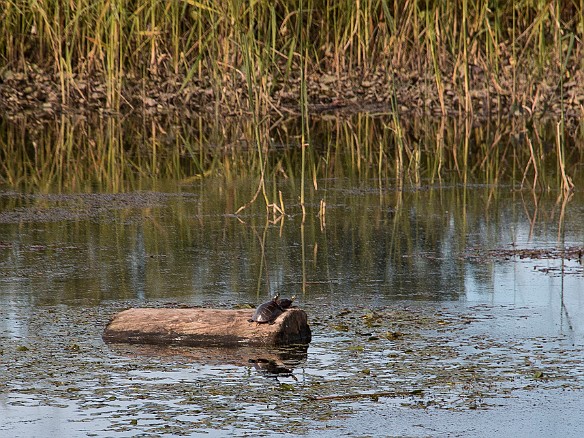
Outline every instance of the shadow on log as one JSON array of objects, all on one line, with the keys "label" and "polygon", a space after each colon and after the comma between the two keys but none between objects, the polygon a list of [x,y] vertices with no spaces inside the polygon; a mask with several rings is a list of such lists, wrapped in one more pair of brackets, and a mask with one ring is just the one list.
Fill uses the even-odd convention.
[{"label": "shadow on log", "polygon": [[263,323],[249,322],[253,311],[249,310],[229,310],[194,308],[131,308],[115,315],[105,329],[102,337],[106,342],[148,344],[168,344],[190,346],[227,346],[232,347],[249,345],[274,346],[292,344],[308,344],[311,339],[311,333],[306,314],[303,310],[296,308],[287,309],[272,323]]}]

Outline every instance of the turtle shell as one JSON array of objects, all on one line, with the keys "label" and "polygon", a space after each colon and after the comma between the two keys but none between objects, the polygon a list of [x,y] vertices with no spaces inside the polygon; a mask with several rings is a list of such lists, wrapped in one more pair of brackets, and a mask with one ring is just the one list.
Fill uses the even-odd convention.
[{"label": "turtle shell", "polygon": [[279,315],[283,313],[284,309],[280,305],[278,301],[278,293],[273,299],[260,305],[256,310],[252,316],[250,322],[254,321],[260,323],[267,323],[272,321],[276,319]]}]

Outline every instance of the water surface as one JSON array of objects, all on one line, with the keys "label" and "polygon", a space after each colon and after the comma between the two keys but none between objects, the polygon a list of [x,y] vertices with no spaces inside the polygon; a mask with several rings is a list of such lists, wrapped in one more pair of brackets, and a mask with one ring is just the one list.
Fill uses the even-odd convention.
[{"label": "water surface", "polygon": [[[560,192],[520,190],[515,180],[462,183],[458,174],[449,179],[426,178],[422,168],[419,179],[399,184],[394,179],[355,173],[306,180],[304,216],[299,201],[301,183],[294,174],[270,181],[267,195],[285,210],[267,212],[262,196],[237,215],[233,214],[255,194],[259,175],[221,175],[192,178],[141,179],[118,190],[100,187],[3,187],[0,193],[0,382],[0,433],[15,436],[194,436],[207,433],[230,435],[316,434],[399,435],[422,436],[488,436],[501,431],[502,425],[519,436],[578,435],[578,423],[557,420],[557,411],[536,408],[542,404],[577,416],[582,409],[584,329],[584,271],[577,251],[584,247],[584,200],[579,190],[567,199]],[[160,348],[104,344],[100,336],[111,315],[127,307],[188,305],[228,308],[245,303],[258,304],[275,293],[298,296],[298,304],[307,311],[314,338],[306,351],[221,351],[176,347]],[[279,368],[266,369],[248,359],[272,358]]]}]

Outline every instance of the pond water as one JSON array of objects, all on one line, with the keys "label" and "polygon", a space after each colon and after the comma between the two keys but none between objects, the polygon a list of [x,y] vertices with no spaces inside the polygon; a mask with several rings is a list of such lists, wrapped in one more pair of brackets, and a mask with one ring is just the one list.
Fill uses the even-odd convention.
[{"label": "pond water", "polygon": [[[236,210],[254,198],[260,175],[228,173],[229,162],[250,160],[237,155],[219,160],[221,171],[211,175],[141,178],[114,188],[126,175],[86,187],[65,171],[60,184],[39,173],[36,185],[4,185],[0,197],[0,436],[176,436],[223,435],[491,436],[496,433],[517,436],[580,436],[584,383],[584,197],[578,189],[568,198],[556,190],[519,190],[516,180],[491,178],[464,171],[451,178],[431,178],[431,161],[417,173],[396,181],[393,174],[372,171],[318,173],[315,168],[332,155],[316,157],[304,191],[304,210],[300,203],[301,182],[292,164],[299,152],[270,158],[274,170],[265,197],[279,206],[267,214],[263,194],[236,215]],[[309,348],[227,350],[104,344],[100,334],[114,313],[132,306],[201,306],[223,308],[263,302],[276,292],[297,296],[297,304],[307,311],[313,335]],[[544,175],[541,166],[537,177],[549,184],[556,176]],[[578,188],[577,168],[568,167]],[[269,357],[272,368],[256,361]],[[78,172],[93,172],[89,165]]]}]

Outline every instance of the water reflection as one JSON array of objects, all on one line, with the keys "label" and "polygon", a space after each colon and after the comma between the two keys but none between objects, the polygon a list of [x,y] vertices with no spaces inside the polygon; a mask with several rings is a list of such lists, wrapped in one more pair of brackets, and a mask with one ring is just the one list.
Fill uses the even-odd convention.
[{"label": "water reflection", "polygon": [[[465,294],[467,278],[472,274],[492,284],[492,264],[502,258],[488,250],[537,247],[582,245],[582,195],[578,192],[566,206],[558,205],[555,196],[539,195],[535,204],[531,197],[500,187],[441,187],[401,192],[354,190],[344,180],[328,181],[329,188],[310,192],[306,205],[307,214],[303,224],[300,207],[288,207],[285,225],[271,225],[258,205],[237,218],[227,214],[230,190],[242,191],[253,184],[242,179],[230,184],[214,179],[208,179],[194,187],[181,186],[181,192],[137,192],[129,197],[122,195],[124,205],[113,202],[110,195],[53,195],[31,206],[27,195],[0,213],[1,271],[5,299],[9,296],[28,297],[41,305],[68,302],[98,302],[105,299],[132,299],[144,300],[173,297],[198,304],[215,303],[257,302],[277,291],[287,294],[338,294],[341,287],[355,294],[375,295],[382,299],[456,300]],[[318,199],[323,196],[327,197],[326,227],[321,227]],[[293,187],[282,185],[283,199],[291,205],[295,197]],[[80,205],[85,205],[86,212],[79,213]],[[474,257],[476,262],[470,265],[466,260]]]},{"label": "water reflection", "polygon": [[308,345],[290,345],[282,347],[233,347],[227,348],[217,347],[209,348],[150,345],[114,344],[109,343],[107,347],[117,354],[126,357],[141,356],[150,360],[172,362],[178,359],[182,361],[195,362],[205,366],[220,366],[233,365],[241,367],[251,367],[267,377],[288,377],[292,376],[295,368],[300,368],[306,365]]},{"label": "water reflection", "polygon": [[[581,127],[568,125],[560,132],[555,121],[514,119],[476,125],[467,120],[414,118],[397,121],[392,115],[357,114],[351,117],[316,117],[311,120],[309,144],[304,148],[300,148],[301,124],[299,119],[265,119],[256,130],[251,121],[238,119],[218,121],[212,118],[182,118],[178,115],[152,119],[78,118],[62,118],[41,123],[25,116],[15,120],[0,118],[0,152],[4,165],[0,167],[0,183],[33,191],[70,190],[80,192],[102,190],[117,192],[143,189],[152,180],[170,179],[190,184],[207,177],[220,175],[227,180],[243,176],[258,176],[265,171],[266,198],[278,204],[277,188],[280,182],[298,178],[304,165],[310,186],[328,188],[328,178],[347,178],[356,190],[364,180],[367,188],[403,189],[408,187],[457,182],[465,184],[491,184],[510,183],[515,186],[539,191],[569,187],[582,178],[580,164],[584,155]],[[234,212],[248,201],[233,191],[229,211]]]}]

